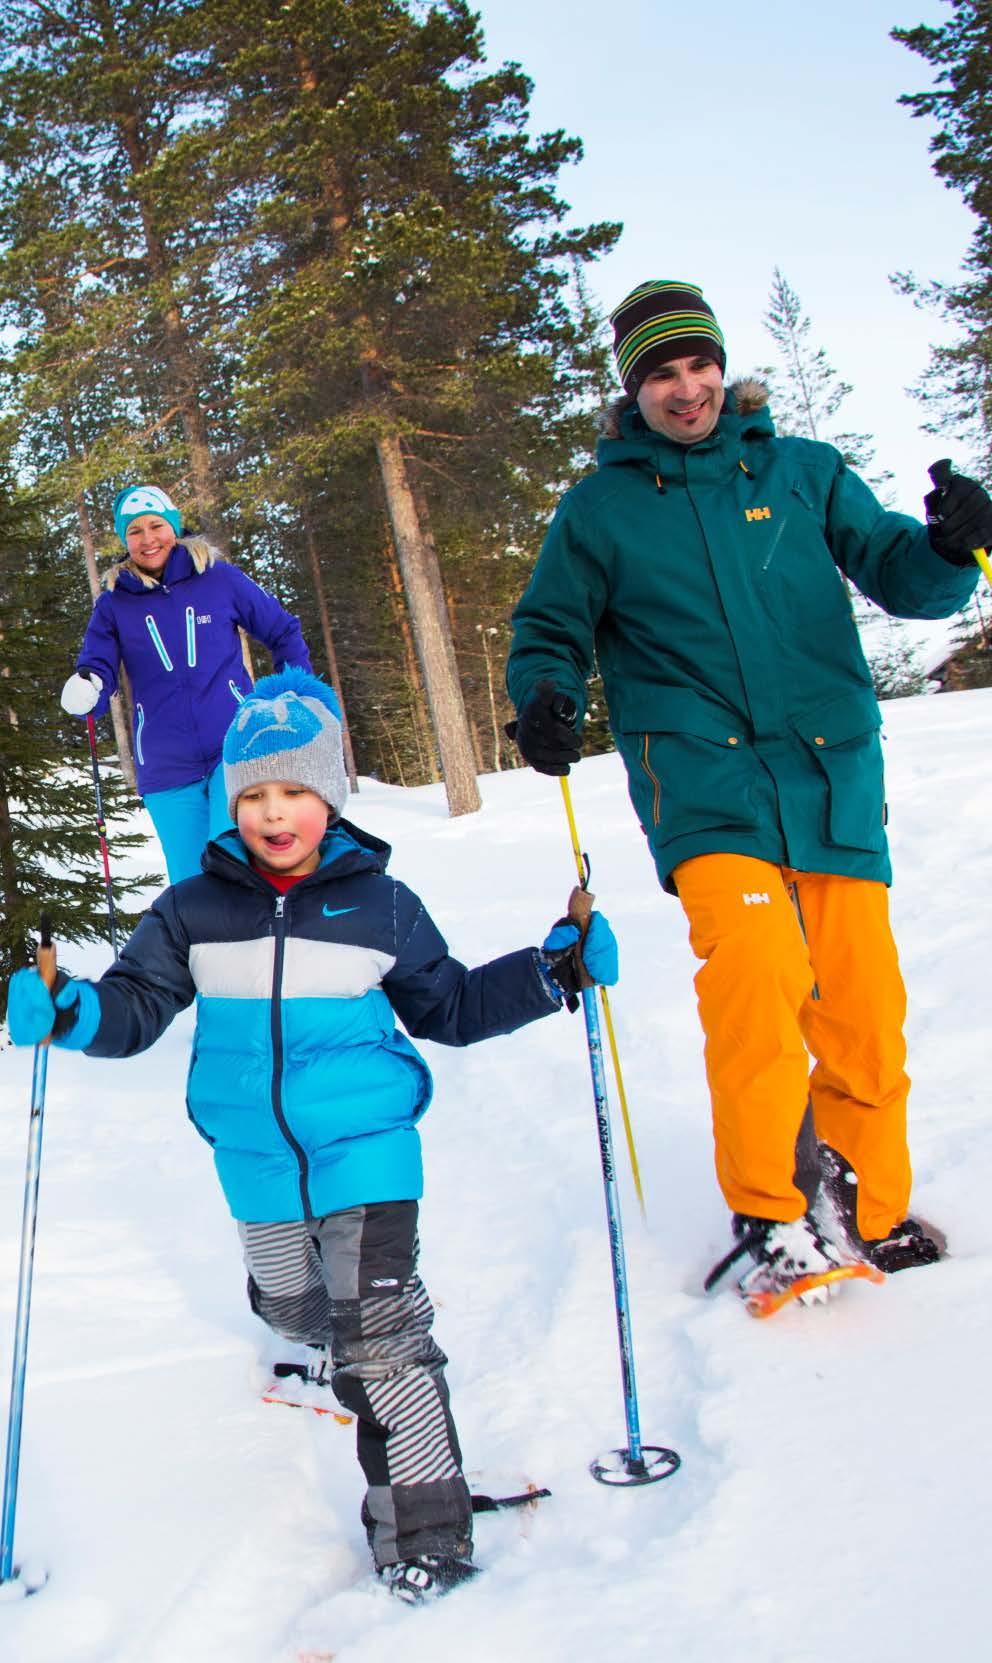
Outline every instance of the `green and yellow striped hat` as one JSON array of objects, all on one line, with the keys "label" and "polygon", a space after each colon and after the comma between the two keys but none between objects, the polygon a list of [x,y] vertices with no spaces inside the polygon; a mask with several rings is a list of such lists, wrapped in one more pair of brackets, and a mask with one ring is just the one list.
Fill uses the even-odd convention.
[{"label": "green and yellow striped hat", "polygon": [[642,283],[624,298],[609,317],[614,329],[614,351],[619,375],[626,391],[634,397],[647,374],[663,364],[679,357],[697,356],[713,358],[725,371],[726,359],[723,334],[699,287],[680,281],[653,280]]}]

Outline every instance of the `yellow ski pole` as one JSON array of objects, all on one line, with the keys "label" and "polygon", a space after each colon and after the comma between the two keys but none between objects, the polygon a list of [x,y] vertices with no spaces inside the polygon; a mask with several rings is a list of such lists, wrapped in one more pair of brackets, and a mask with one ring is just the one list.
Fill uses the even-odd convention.
[{"label": "yellow ski pole", "polygon": [[[646,1221],[646,1212],[641,1183],[639,1167],[611,1012],[606,987],[601,984],[599,989],[625,1131],[634,1185],[642,1216]],[[588,883],[587,863],[581,849],[567,777],[563,775],[559,778],[580,886],[585,889]]]},{"label": "yellow ski pole", "polygon": [[[933,485],[938,489],[945,489],[949,483],[952,475],[952,462],[948,459],[941,459],[930,467],[928,471]],[[981,546],[972,550],[973,557],[980,567],[991,588],[992,586],[992,561],[987,550]]]}]

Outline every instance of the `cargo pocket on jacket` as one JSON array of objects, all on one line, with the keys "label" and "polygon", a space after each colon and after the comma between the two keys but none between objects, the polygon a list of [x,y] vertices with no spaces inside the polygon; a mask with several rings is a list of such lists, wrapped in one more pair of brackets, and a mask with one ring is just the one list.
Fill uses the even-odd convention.
[{"label": "cargo pocket on jacket", "polygon": [[839,701],[820,717],[798,718],[793,723],[826,779],[827,793],[825,840],[833,845],[879,853],[886,847],[884,773],[879,730],[880,716],[868,708],[865,697],[857,694],[848,700]]},{"label": "cargo pocket on jacket", "polygon": [[738,735],[725,736],[721,741],[694,734],[665,731],[637,735],[641,775],[635,803],[647,833],[659,842],[718,828],[754,830],[759,819],[751,804],[750,781],[753,759],[749,749]]},{"label": "cargo pocket on jacket", "polygon": [[654,845],[713,829],[756,830],[760,819],[752,797],[757,761],[739,717],[686,688],[631,681],[624,684],[612,724],[627,767],[632,800],[646,834]]}]

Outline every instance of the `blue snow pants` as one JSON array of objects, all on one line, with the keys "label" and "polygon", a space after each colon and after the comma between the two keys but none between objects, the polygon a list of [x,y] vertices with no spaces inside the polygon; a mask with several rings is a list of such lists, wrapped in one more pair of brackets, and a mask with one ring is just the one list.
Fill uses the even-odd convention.
[{"label": "blue snow pants", "polygon": [[174,884],[187,877],[200,875],[200,858],[207,841],[233,825],[227,807],[222,764],[218,765],[207,777],[181,787],[147,794],[143,799],[156,831],[165,857],[170,884]]}]

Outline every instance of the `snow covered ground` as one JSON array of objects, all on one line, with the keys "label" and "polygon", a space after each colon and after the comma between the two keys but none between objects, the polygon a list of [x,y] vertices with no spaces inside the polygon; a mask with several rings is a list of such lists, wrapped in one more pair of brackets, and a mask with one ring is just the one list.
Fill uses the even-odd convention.
[{"label": "snow covered ground", "polygon": [[[180,1019],[151,1054],[107,1064],[56,1051],[50,1062],[16,1557],[41,1559],[52,1575],[38,1597],[0,1608],[2,1663],[293,1663],[302,1654],[374,1663],[525,1658],[560,1663],[591,1653],[701,1663],[737,1656],[765,1663],[918,1663],[979,1657],[992,1621],[989,1371],[992,1367],[992,1116],[989,1112],[987,953],[992,846],[992,691],[897,702],[886,707],[895,915],[909,988],[915,1203],[948,1230],[953,1256],[939,1267],[847,1289],[829,1306],[754,1323],[729,1290],[702,1297],[701,1276],[728,1241],[727,1216],[714,1182],[690,956],[680,908],[657,888],[615,756],[584,761],[571,777],[576,814],[595,889],[622,942],[622,979],[612,1001],[646,1193],[647,1225],[637,1214],[614,1096],[643,1438],[681,1451],[682,1471],[656,1487],[616,1492],[591,1480],[588,1461],[625,1438],[599,1159],[581,1018],[564,1015],[461,1054],[427,1046],[439,1093],[424,1128],[428,1185],[422,1217],[423,1273],[434,1298],[468,1468],[526,1474],[554,1491],[523,1529],[512,1515],[478,1520],[477,1557],[489,1574],[434,1608],[408,1612],[367,1582],[352,1429],[259,1401],[271,1342],[245,1305],[239,1249],[204,1147],[187,1124],[182,1099],[192,1017]],[[350,805],[353,819],[394,843],[393,870],[422,893],[456,952],[471,963],[540,937],[564,906],[574,871],[557,783],[526,771],[484,779],[482,814],[450,821],[440,787],[403,791],[368,783]],[[0,1053],[0,1408],[5,1405],[14,1318],[31,1053]],[[67,968],[98,974],[106,951],[65,949]]]}]

